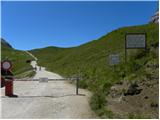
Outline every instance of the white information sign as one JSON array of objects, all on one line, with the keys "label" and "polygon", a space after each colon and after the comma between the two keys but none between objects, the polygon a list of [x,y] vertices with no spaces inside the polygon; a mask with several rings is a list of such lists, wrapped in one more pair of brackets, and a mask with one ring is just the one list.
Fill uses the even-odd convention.
[{"label": "white information sign", "polygon": [[146,35],[144,34],[127,34],[126,37],[126,48],[145,48],[146,46]]},{"label": "white information sign", "polygon": [[39,77],[39,82],[48,82],[48,78],[44,78],[46,77],[42,78],[44,77],[40,78]]},{"label": "white information sign", "polygon": [[109,58],[109,64],[111,65],[115,65],[119,64],[120,60],[119,55],[117,54],[113,55],[110,55]]}]

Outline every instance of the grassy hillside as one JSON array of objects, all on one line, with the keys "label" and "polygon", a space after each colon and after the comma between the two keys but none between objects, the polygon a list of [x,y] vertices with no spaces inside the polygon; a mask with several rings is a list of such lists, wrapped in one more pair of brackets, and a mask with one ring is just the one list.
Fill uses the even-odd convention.
[{"label": "grassy hillside", "polygon": [[26,60],[30,59],[34,59],[33,58],[24,52],[19,50],[16,50],[7,46],[3,44],[1,44],[1,59],[2,61],[6,59],[11,60],[11,61],[13,65],[13,67],[12,71],[16,77],[21,77],[32,76],[34,73],[30,64],[25,62],[27,61]]},{"label": "grassy hillside", "polygon": [[[147,69],[147,65],[158,65],[158,57],[159,33],[158,24],[147,24],[145,25],[129,27],[126,27],[115,30],[104,36],[98,39],[83,45],[77,47],[69,48],[65,48],[49,47],[41,49],[37,49],[30,51],[39,59],[39,63],[43,66],[47,67],[48,70],[58,73],[66,77],[74,75],[80,75],[84,78],[80,83],[81,87],[86,88],[94,92],[91,102],[92,109],[96,111],[98,115],[103,116],[104,118],[113,116],[111,112],[107,110],[104,107],[106,103],[105,97],[108,93],[110,87],[119,81],[125,80],[130,81],[135,80],[141,80],[153,76],[158,76],[158,68],[155,72],[155,68]],[[129,57],[128,58],[128,62],[124,64],[124,48],[125,34],[128,33],[147,33],[147,50],[129,50],[128,53]],[[120,64],[114,67],[109,65],[108,59],[110,54],[119,54],[121,60]]]},{"label": "grassy hillside", "polygon": [[[50,71],[53,71],[58,73],[64,76],[68,76],[81,73],[88,81],[89,83],[98,75],[99,79],[103,79],[110,78],[109,76],[112,69],[110,65],[109,67],[108,60],[108,58],[110,54],[114,54],[115,53],[120,54],[121,58],[121,63],[125,62],[124,61],[124,43],[125,33],[143,33],[147,32],[147,46],[148,50],[150,49],[152,45],[154,45],[158,44],[158,26],[155,24],[148,24],[150,25],[146,25],[131,27],[121,28],[112,32],[101,38],[80,46],[79,47],[69,48],[65,48],[49,47],[42,49],[38,49],[31,51],[33,54],[39,58],[39,62],[42,66],[46,66]],[[86,84],[86,87],[90,87],[90,85]],[[144,50],[138,50],[138,52],[142,51]]]}]

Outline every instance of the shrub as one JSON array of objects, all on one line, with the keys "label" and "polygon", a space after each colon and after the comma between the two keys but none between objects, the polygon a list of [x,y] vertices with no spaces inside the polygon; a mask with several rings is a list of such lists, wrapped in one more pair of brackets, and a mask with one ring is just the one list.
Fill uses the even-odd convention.
[{"label": "shrub", "polygon": [[85,80],[80,80],[79,85],[79,87],[83,88],[87,88],[88,86]]},{"label": "shrub", "polygon": [[93,110],[102,109],[106,104],[105,95],[103,91],[101,90],[97,90],[93,95],[91,98],[90,105],[91,103],[91,107]]}]

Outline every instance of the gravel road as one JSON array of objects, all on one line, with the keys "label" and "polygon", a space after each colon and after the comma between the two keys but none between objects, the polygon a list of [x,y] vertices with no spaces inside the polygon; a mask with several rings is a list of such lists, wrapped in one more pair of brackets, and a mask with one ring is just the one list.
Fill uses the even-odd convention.
[{"label": "gravel road", "polygon": [[2,89],[2,99],[1,97],[2,105],[2,118],[54,118],[94,118],[96,117],[92,111],[91,110],[89,104],[89,100],[90,92],[86,91],[87,90],[80,89],[79,92],[81,95],[76,95],[75,92],[75,86],[71,84],[70,84],[66,81],[51,81],[47,83],[40,83],[37,81],[14,81],[14,93],[18,95],[20,97],[16,98],[9,98],[4,96],[4,89]]},{"label": "gravel road", "polygon": [[[76,95],[76,89],[75,85],[71,84],[67,81],[54,81],[42,82],[36,81],[32,80],[34,81],[14,81],[14,94],[18,95],[18,98],[9,98],[5,96],[4,95],[4,88],[1,88],[1,97],[2,109],[1,118],[28,118],[32,119],[37,118],[41,119],[42,118],[93,118],[97,118],[93,111],[90,108],[89,103],[89,99],[91,95],[92,94],[88,91],[83,89],[79,89],[79,91],[80,95]],[[37,66],[37,70],[34,79],[41,77],[56,78],[56,79],[60,78],[64,78],[60,76],[60,75],[46,71],[44,67],[43,66],[41,70],[38,70],[39,66]],[[37,63],[34,60],[31,64],[34,68]]]}]

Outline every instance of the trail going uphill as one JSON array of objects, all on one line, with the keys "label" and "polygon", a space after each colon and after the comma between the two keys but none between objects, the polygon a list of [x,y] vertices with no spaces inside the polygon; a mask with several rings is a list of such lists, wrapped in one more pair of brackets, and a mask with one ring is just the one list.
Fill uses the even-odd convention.
[{"label": "trail going uphill", "polygon": [[34,58],[35,61],[39,60],[34,56],[34,55],[27,51],[24,51],[33,58]]},{"label": "trail going uphill", "polygon": [[45,68],[46,67],[38,66],[36,61],[32,61],[31,64],[34,69],[35,67],[36,73],[36,75],[32,78],[35,79],[43,78],[54,79],[63,79],[63,77],[55,73],[47,71]]}]

